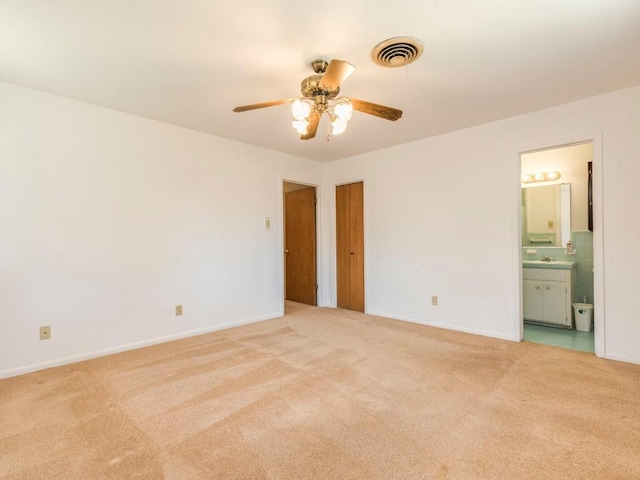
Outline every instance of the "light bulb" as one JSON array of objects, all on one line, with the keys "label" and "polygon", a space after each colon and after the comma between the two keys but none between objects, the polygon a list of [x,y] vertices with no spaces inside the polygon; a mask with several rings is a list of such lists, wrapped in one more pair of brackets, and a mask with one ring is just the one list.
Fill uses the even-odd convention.
[{"label": "light bulb", "polygon": [[349,121],[352,115],[353,111],[353,107],[350,101],[346,97],[342,97],[338,99],[337,98],[337,102],[333,109],[334,114],[341,120],[345,122]]},{"label": "light bulb", "polygon": [[332,135],[338,135],[342,133],[346,130],[347,126],[347,122],[340,119],[341,118],[337,118],[331,122],[332,132],[331,130]]},{"label": "light bulb", "polygon": [[307,128],[309,124],[309,122],[303,119],[301,120],[292,121],[292,125],[295,130],[301,135],[303,135],[307,133]]},{"label": "light bulb", "polygon": [[292,114],[297,120],[301,121],[308,117],[311,111],[311,105],[298,99],[296,99],[292,104],[291,108]]},{"label": "light bulb", "polygon": [[561,173],[557,171],[550,172],[545,172],[525,175],[521,178],[523,183],[541,182],[546,182],[558,180],[561,178]]}]

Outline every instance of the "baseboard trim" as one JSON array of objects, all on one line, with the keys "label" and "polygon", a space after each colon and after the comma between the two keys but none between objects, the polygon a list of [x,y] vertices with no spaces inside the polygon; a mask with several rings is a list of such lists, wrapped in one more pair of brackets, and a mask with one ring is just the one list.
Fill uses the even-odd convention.
[{"label": "baseboard trim", "polygon": [[607,353],[604,357],[608,360],[618,361],[627,363],[636,364],[640,365],[640,357],[624,355],[612,354]]},{"label": "baseboard trim", "polygon": [[118,353],[137,349],[181,339],[222,330],[229,328],[265,321],[283,316],[282,312],[275,313],[234,322],[227,323],[179,333],[104,349],[61,358],[53,360],[0,371],[0,379],[13,377],[46,369],[60,366]]},{"label": "baseboard trim", "polygon": [[368,311],[365,313],[372,315],[418,324],[428,326],[478,335],[503,340],[518,342],[521,340],[515,340],[512,336],[506,335],[500,333],[454,325],[428,321],[412,318],[400,316],[383,312]]}]

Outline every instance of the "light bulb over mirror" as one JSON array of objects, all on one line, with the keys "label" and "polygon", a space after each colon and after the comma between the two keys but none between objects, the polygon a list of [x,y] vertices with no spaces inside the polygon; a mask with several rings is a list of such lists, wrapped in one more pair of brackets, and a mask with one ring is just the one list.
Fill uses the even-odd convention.
[{"label": "light bulb over mirror", "polygon": [[545,182],[559,180],[561,177],[561,173],[557,171],[551,171],[549,172],[542,172],[526,174],[522,176],[522,183]]}]

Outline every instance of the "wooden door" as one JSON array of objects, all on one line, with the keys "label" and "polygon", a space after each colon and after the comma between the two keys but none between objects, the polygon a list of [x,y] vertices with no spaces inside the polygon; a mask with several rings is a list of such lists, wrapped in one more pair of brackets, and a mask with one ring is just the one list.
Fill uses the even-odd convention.
[{"label": "wooden door", "polygon": [[337,235],[336,239],[337,259],[337,307],[364,312],[364,226],[363,203],[363,182],[353,183],[336,187],[336,229]]},{"label": "wooden door", "polygon": [[313,305],[317,305],[316,274],[316,203],[315,186],[285,193],[284,211],[285,221],[285,299],[293,301]]}]

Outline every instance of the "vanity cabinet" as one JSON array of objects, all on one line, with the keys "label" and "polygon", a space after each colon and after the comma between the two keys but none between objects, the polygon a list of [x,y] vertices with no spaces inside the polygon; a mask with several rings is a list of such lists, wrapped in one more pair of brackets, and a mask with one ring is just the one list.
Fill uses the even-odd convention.
[{"label": "vanity cabinet", "polygon": [[555,325],[572,328],[572,304],[575,269],[523,268],[523,316],[525,321]]}]

